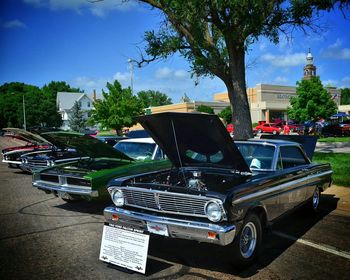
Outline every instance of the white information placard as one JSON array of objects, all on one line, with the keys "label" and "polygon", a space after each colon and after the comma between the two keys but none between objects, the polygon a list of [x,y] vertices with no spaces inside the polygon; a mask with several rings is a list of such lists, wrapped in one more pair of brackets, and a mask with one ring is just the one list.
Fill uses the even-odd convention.
[{"label": "white information placard", "polygon": [[100,252],[100,260],[135,271],[141,273],[145,273],[146,267],[147,258],[149,241],[149,235],[137,232],[126,230],[121,228],[115,227],[108,225],[104,225],[101,245]]}]

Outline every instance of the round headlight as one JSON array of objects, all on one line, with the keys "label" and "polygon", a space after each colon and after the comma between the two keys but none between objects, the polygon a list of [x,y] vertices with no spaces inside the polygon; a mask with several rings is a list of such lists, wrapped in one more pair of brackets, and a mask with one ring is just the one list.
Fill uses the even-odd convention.
[{"label": "round headlight", "polygon": [[223,216],[222,208],[221,207],[218,202],[213,201],[209,201],[211,202],[207,203],[205,210],[205,212],[207,216],[210,221],[217,222],[221,220]]},{"label": "round headlight", "polygon": [[116,189],[112,191],[111,196],[113,202],[116,206],[120,207],[124,205],[124,196],[121,190]]}]

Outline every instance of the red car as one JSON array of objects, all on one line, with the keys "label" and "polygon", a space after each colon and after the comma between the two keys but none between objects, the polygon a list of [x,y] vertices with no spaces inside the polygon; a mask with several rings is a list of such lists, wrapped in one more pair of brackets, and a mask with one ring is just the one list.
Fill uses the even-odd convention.
[{"label": "red car", "polygon": [[280,133],[282,130],[283,129],[279,127],[272,123],[264,123],[264,124],[256,126],[255,129],[256,130],[260,133],[264,132],[265,133],[280,134]]},{"label": "red car", "polygon": [[34,134],[24,130],[15,128],[5,128],[4,136],[15,138],[21,140],[27,144],[19,146],[14,146],[5,148],[1,151],[3,158],[2,162],[7,164],[11,167],[18,167],[21,162],[20,155],[30,152],[49,149],[52,145],[45,139],[40,136],[41,135]]},{"label": "red car", "polygon": [[[288,127],[289,125],[290,131],[291,133],[295,132],[299,132],[300,126],[298,126],[290,122],[288,122]],[[283,130],[285,123],[286,122],[280,122],[276,123],[272,123],[274,124],[278,127],[279,127]]]},{"label": "red car", "polygon": [[[234,133],[234,125],[232,124],[228,124],[226,127],[227,131],[229,132],[232,137]],[[253,136],[256,136],[257,135],[257,131],[254,127],[253,132]]]}]

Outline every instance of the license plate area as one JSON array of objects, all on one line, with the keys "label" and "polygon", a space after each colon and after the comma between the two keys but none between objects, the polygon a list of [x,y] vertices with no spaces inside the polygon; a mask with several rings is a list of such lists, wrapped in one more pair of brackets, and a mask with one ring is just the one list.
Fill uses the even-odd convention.
[{"label": "license plate area", "polygon": [[147,222],[147,230],[151,233],[164,236],[169,236],[168,228],[167,225],[156,223],[151,222]]}]

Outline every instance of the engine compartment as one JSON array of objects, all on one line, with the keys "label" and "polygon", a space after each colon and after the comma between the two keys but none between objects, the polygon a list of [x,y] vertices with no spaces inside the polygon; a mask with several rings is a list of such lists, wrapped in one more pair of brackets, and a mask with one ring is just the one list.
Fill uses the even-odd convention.
[{"label": "engine compartment", "polygon": [[168,187],[181,187],[197,191],[214,191],[219,189],[232,187],[245,181],[251,176],[233,173],[226,171],[220,172],[219,170],[215,171],[211,170],[193,169],[172,169],[170,170],[164,171],[156,173],[146,174],[133,178],[123,183],[130,186],[135,186],[142,184],[160,185]]}]

